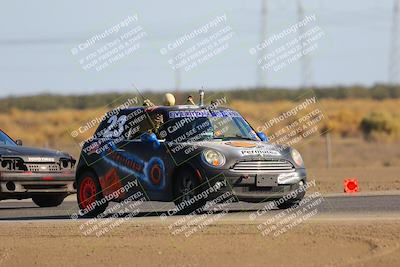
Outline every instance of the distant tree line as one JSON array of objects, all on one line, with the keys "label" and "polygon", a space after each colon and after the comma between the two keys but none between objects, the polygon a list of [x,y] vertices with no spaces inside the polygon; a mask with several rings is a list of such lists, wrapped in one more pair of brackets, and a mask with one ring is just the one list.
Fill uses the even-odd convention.
[{"label": "distant tree line", "polygon": [[[223,94],[230,100],[243,100],[259,102],[264,102],[280,100],[295,100],[304,95],[310,93],[315,94],[319,99],[326,98],[340,99],[351,98],[362,98],[377,99],[400,98],[400,86],[378,85],[371,87],[353,86],[347,87],[337,86],[339,87],[291,89],[279,88],[247,88],[224,90],[213,90],[206,91],[206,97],[215,94]],[[134,92],[128,92],[126,93],[104,93],[85,95],[69,95],[43,94],[31,96],[7,97],[0,99],[0,111],[6,112],[13,108],[17,109],[26,110],[42,111],[51,110],[62,108],[77,109],[86,109],[106,106],[110,106],[110,103],[122,103],[118,100],[126,99],[130,97],[139,96]],[[156,103],[161,103],[163,96],[165,92],[160,92],[144,91],[140,96],[140,102],[146,97]],[[175,92],[178,103],[184,103],[187,96],[192,95],[197,99],[197,91],[185,91]]]}]

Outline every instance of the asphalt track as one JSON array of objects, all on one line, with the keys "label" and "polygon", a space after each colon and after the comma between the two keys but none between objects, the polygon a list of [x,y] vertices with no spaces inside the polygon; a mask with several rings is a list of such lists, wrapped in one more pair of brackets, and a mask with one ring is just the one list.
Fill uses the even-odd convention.
[{"label": "asphalt track", "polygon": [[[380,215],[388,215],[400,218],[400,195],[397,191],[395,194],[359,195],[346,195],[342,194],[332,195],[323,195],[323,200],[318,207],[318,215],[339,216],[344,215],[356,218],[361,215],[366,216],[370,215],[379,218]],[[78,210],[74,194],[67,198],[59,207],[43,208],[38,207],[30,200],[14,200],[0,201],[0,221],[65,221],[71,219],[71,214],[75,214]],[[159,215],[174,207],[173,203],[151,202],[144,202],[140,207],[140,212],[130,220],[140,220],[142,221],[158,219]],[[251,214],[265,206],[265,203],[248,203],[240,202],[230,204],[227,208],[228,212],[226,218],[232,220],[247,220]],[[267,212],[265,216],[273,215],[278,213],[279,209],[274,209]],[[178,216],[168,216],[171,217],[180,217]]]}]

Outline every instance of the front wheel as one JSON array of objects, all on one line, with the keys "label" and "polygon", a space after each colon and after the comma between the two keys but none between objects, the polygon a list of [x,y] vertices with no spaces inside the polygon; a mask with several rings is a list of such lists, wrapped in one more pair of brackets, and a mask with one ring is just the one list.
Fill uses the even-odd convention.
[{"label": "front wheel", "polygon": [[178,209],[178,214],[189,214],[195,211],[200,212],[201,208],[205,205],[207,200],[201,196],[200,184],[197,178],[192,170],[188,168],[180,170],[175,178],[174,188],[174,192],[175,198],[174,202]]},{"label": "front wheel", "polygon": [[287,209],[298,206],[300,201],[296,201],[292,200],[293,201],[286,201],[282,203],[278,203],[276,206],[280,209]]},{"label": "front wheel", "polygon": [[78,177],[77,186],[77,197],[78,205],[81,211],[81,215],[85,217],[94,217],[104,212],[108,206],[108,202],[103,196],[102,190],[97,175],[91,172],[86,172]]},{"label": "front wheel", "polygon": [[37,206],[42,207],[55,207],[60,205],[63,201],[66,196],[67,195],[63,194],[61,195],[41,195],[32,197],[32,200]]},{"label": "front wheel", "polygon": [[303,198],[304,198],[305,193],[304,191],[300,193],[293,197],[288,199],[285,201],[281,203],[276,203],[276,206],[280,209],[288,209],[293,207],[297,207]]}]

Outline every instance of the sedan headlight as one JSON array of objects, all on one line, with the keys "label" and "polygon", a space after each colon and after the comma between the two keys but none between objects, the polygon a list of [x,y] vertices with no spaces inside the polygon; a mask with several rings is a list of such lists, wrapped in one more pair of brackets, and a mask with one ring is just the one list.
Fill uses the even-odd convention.
[{"label": "sedan headlight", "polygon": [[296,149],[292,148],[291,151],[291,156],[294,161],[298,166],[302,166],[303,164],[303,160],[300,154]]},{"label": "sedan headlight", "polygon": [[223,165],[225,162],[225,157],[219,152],[215,150],[209,149],[202,151],[203,160],[208,164],[214,167],[218,167]]}]

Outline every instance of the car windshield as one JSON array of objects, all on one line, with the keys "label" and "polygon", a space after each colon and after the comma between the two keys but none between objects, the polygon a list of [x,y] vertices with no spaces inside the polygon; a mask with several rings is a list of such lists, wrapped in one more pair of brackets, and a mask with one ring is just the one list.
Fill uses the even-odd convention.
[{"label": "car windshield", "polygon": [[4,133],[5,132],[0,131],[0,145],[14,145],[14,146],[16,145],[14,141]]},{"label": "car windshield", "polygon": [[206,110],[202,110],[198,111],[173,111],[169,113],[170,120],[162,126],[159,132],[161,137],[165,137],[166,140],[171,141],[176,141],[180,142],[187,141],[201,141],[213,139],[230,140],[239,139],[259,141],[260,140],[256,133],[246,121],[238,112],[229,110],[216,110],[212,111]]}]

